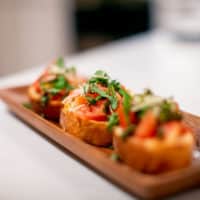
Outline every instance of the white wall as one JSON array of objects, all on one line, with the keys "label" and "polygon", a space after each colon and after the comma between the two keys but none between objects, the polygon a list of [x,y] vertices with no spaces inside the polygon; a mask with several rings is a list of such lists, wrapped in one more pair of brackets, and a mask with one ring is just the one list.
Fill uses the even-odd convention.
[{"label": "white wall", "polygon": [[20,69],[36,65],[47,61],[60,55],[66,55],[72,52],[74,48],[74,39],[73,12],[73,0],[0,0],[0,75],[4,75],[8,73],[14,72]]}]

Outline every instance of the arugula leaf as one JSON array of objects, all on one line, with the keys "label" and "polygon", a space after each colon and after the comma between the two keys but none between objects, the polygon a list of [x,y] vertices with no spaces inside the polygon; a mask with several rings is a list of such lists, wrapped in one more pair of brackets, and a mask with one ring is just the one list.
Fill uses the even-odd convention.
[{"label": "arugula leaf", "polygon": [[112,96],[108,94],[104,91],[100,89],[95,85],[93,84],[91,87],[91,92],[99,94],[101,98],[106,98],[110,101],[111,105],[111,107],[114,111],[116,109],[118,104],[118,100],[115,94],[115,92]]},{"label": "arugula leaf", "polygon": [[116,153],[112,153],[110,159],[114,161],[119,161],[120,159],[119,155]]},{"label": "arugula leaf", "polygon": [[47,104],[49,100],[49,97],[45,95],[43,97],[42,95],[41,102],[42,106],[48,105]]},{"label": "arugula leaf", "polygon": [[118,105],[118,100],[116,96],[111,96],[110,101],[112,110],[116,110]]},{"label": "arugula leaf", "polygon": [[136,112],[137,117],[140,119],[143,117],[147,110],[148,110],[152,107],[146,106],[140,109],[140,110]]},{"label": "arugula leaf", "polygon": [[126,128],[120,136],[124,141],[130,134],[132,134],[136,127],[136,126],[132,124]]},{"label": "arugula leaf", "polygon": [[115,80],[111,80],[109,84],[109,85],[113,87],[115,91],[119,91],[121,87],[120,83],[119,82]]},{"label": "arugula leaf", "polygon": [[142,95],[146,96],[149,95],[153,95],[153,93],[149,88],[145,88],[144,90],[144,94]]},{"label": "arugula leaf", "polygon": [[48,89],[48,92],[52,94],[53,95],[55,95],[59,93],[60,91],[60,89],[55,88],[52,88]]},{"label": "arugula leaf", "polygon": [[58,76],[58,77],[54,82],[54,88],[58,89],[62,89],[65,88],[68,83],[66,81],[64,76],[62,75]]},{"label": "arugula leaf", "polygon": [[65,67],[65,63],[63,58],[61,57],[56,60],[56,65],[61,68]]},{"label": "arugula leaf", "polygon": [[172,110],[173,103],[170,103],[166,101],[163,101],[163,102],[160,106],[159,120],[161,124],[162,123],[172,120],[181,120],[182,118],[182,117],[181,113]]},{"label": "arugula leaf", "polygon": [[108,75],[106,72],[99,70],[97,71],[96,71],[94,75],[90,78],[89,83],[89,84],[96,83],[100,83],[107,86],[109,82],[110,77]]},{"label": "arugula leaf", "polygon": [[[95,93],[96,93],[101,97],[96,98],[96,102],[97,101],[102,98],[104,98],[108,99],[109,102],[112,110],[116,110],[118,105],[118,101],[119,101],[117,97],[116,92],[118,92],[122,89],[121,93],[123,93],[122,97],[123,96],[125,96],[125,106],[126,110],[128,110],[130,106],[128,106],[129,102],[128,98],[130,95],[124,91],[121,87],[119,82],[115,80],[111,80],[108,74],[105,72],[101,70],[99,70],[95,72],[95,73],[89,80],[87,84],[86,83],[84,87],[83,88],[85,96],[88,92]],[[108,87],[108,89],[107,91],[101,90],[98,86],[98,84],[104,85],[104,86]],[[92,100],[92,103],[94,103],[94,100]],[[91,99],[88,100],[91,102]]]},{"label": "arugula leaf", "polygon": [[83,91],[85,95],[89,92],[90,86],[88,83],[85,83],[83,87]]},{"label": "arugula leaf", "polygon": [[89,96],[85,96],[87,100],[89,103],[90,104],[94,105],[95,103],[96,105],[97,100],[96,99]]},{"label": "arugula leaf", "polygon": [[59,90],[65,89],[70,90],[72,90],[74,87],[71,85],[69,83],[65,78],[64,75],[59,75],[56,80],[53,81],[53,88]]},{"label": "arugula leaf", "polygon": [[113,113],[113,114],[109,116],[108,125],[108,130],[111,131],[114,126],[118,125],[119,121],[118,115],[115,113]]},{"label": "arugula leaf", "polygon": [[25,108],[32,109],[32,104],[28,102],[22,104]]},{"label": "arugula leaf", "polygon": [[93,86],[92,84],[90,88],[91,92],[99,94],[101,97],[106,98],[110,100],[111,98],[106,92],[100,89],[95,85],[93,83]]},{"label": "arugula leaf", "polygon": [[94,76],[99,77],[107,78],[110,79],[109,75],[105,72],[101,70],[97,70],[94,75]]},{"label": "arugula leaf", "polygon": [[73,66],[69,68],[66,68],[66,72],[69,73],[77,74],[76,73],[76,68]]},{"label": "arugula leaf", "polygon": [[117,110],[116,109],[118,105],[118,98],[117,98],[115,89],[113,84],[109,84],[108,87],[108,91],[110,95],[110,99],[111,107],[113,110]]},{"label": "arugula leaf", "polygon": [[129,123],[129,114],[131,110],[132,102],[132,96],[125,90],[121,88],[120,87],[119,92],[123,97],[123,106],[127,122]]}]

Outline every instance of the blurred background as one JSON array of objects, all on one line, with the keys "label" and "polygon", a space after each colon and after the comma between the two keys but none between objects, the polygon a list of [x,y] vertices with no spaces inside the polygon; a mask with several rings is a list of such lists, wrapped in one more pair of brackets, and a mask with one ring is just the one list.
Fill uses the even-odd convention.
[{"label": "blurred background", "polygon": [[0,0],[0,22],[1,26],[0,31],[0,76],[16,72],[22,69],[38,65],[61,55],[65,56],[84,51],[90,48],[96,47],[103,44],[140,33],[154,30],[156,29],[172,33],[175,37],[186,40],[199,40],[200,32],[200,1],[198,0],[103,0],[10,0]]}]

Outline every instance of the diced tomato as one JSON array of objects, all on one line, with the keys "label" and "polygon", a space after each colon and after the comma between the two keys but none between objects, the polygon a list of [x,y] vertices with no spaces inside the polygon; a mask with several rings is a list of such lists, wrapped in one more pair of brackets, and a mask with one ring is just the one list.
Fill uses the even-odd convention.
[{"label": "diced tomato", "polygon": [[52,95],[52,100],[62,100],[66,93],[66,90],[61,90],[60,92],[53,96]]},{"label": "diced tomato", "polygon": [[82,104],[78,110],[77,113],[78,114],[82,117],[87,119],[99,121],[105,121],[107,120],[107,116],[105,112],[104,113],[105,100],[101,100],[97,102],[98,103],[94,105]]},{"label": "diced tomato", "polygon": [[86,98],[84,97],[86,96],[80,95],[77,97],[76,98],[76,103],[79,105],[83,104],[87,104],[88,102]]},{"label": "diced tomato", "polygon": [[178,121],[172,121],[168,122],[161,127],[163,132],[164,132],[165,135],[169,134],[173,132],[180,134],[184,134],[185,132],[189,131],[189,128],[185,126],[182,122]]},{"label": "diced tomato", "polygon": [[117,113],[119,118],[119,122],[120,126],[125,127],[123,128],[127,127],[127,121],[123,107],[123,106],[120,102],[116,111],[116,113]]},{"label": "diced tomato", "polygon": [[152,137],[156,135],[157,121],[156,117],[152,111],[148,111],[143,117],[137,127],[135,131],[135,135],[142,138]]},{"label": "diced tomato", "polygon": [[129,116],[131,124],[132,123],[136,123],[136,114],[134,112],[130,112]]},{"label": "diced tomato", "polygon": [[33,85],[36,91],[36,92],[41,93],[42,91],[40,85],[39,80],[38,80],[34,82]]},{"label": "diced tomato", "polygon": [[117,109],[116,112],[118,114],[119,120],[119,125],[123,127],[124,128],[128,126],[129,124],[127,123],[131,122],[129,123],[135,123],[136,121],[136,116],[134,112],[130,112],[129,117],[129,119],[130,121],[127,121],[126,114],[125,114],[123,106],[121,102],[120,101]]}]

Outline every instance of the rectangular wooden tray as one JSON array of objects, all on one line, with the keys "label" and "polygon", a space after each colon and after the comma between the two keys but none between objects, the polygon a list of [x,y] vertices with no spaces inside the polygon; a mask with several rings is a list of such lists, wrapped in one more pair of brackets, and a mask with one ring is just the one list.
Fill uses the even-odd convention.
[{"label": "rectangular wooden tray", "polygon": [[[25,108],[22,103],[27,102],[26,91],[27,93],[27,86],[18,87],[5,89],[0,90],[0,97],[17,116],[55,142],[70,151],[91,168],[98,172],[113,183],[130,193],[145,199],[153,199],[165,196],[178,192],[196,185],[200,183],[200,162],[198,159],[194,160],[193,164],[187,168],[159,175],[149,175],[140,173],[135,171],[124,164],[115,162],[110,159],[111,152],[113,151],[109,149],[96,147],[88,144],[65,132],[56,124],[43,118],[29,109]],[[200,129],[200,118],[190,114],[184,113],[184,119],[197,134],[197,138],[199,137]]]}]

